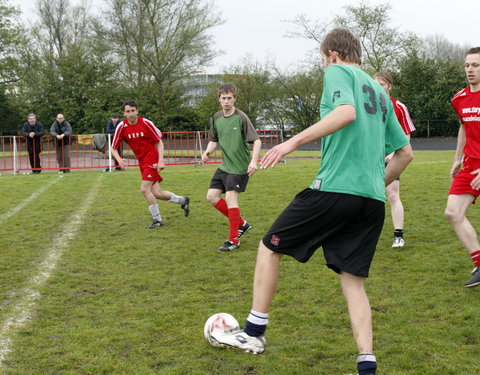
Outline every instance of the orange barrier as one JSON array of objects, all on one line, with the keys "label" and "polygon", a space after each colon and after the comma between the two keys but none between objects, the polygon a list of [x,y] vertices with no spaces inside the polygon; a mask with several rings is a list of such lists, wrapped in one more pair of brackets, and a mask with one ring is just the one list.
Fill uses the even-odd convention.
[{"label": "orange barrier", "polygon": [[[22,137],[0,137],[0,172],[19,174],[29,173],[33,171],[55,171],[66,170],[109,169],[114,168],[115,161],[109,151],[113,137],[102,134],[82,134],[70,136],[63,144],[56,148],[56,139],[50,136],[42,136],[40,155],[40,169],[35,164],[35,158],[30,159],[26,139]],[[165,165],[202,165],[201,156],[208,143],[208,131],[189,131],[187,132],[163,132],[164,155]],[[262,143],[262,150],[269,149],[281,142],[281,130],[257,130]],[[122,144],[122,154],[129,167],[139,166],[133,153],[126,143]],[[221,163],[221,148],[212,154],[209,163]],[[32,149],[34,153],[38,150]]]}]

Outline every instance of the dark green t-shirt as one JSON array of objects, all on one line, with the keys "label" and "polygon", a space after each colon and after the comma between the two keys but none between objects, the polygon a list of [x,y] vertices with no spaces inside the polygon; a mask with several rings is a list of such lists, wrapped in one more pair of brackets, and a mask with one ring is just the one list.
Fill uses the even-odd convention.
[{"label": "dark green t-shirt", "polygon": [[253,125],[247,115],[236,108],[234,112],[231,116],[225,117],[222,111],[217,112],[213,117],[213,121],[209,133],[209,140],[220,144],[223,154],[223,159],[219,168],[225,172],[233,174],[246,174],[248,170],[248,166],[251,160],[250,149],[248,143],[252,143],[259,138],[257,133]]},{"label": "dark green t-shirt", "polygon": [[321,166],[310,188],[322,191],[350,194],[375,199],[385,202],[385,167],[384,156],[403,147],[409,143],[397,119],[390,99],[381,86],[359,67],[354,65],[332,65],[326,69],[324,77],[324,89],[321,100],[320,109],[321,118],[325,117],[339,105],[353,105],[356,110],[356,120],[334,133],[322,138],[322,157]]}]

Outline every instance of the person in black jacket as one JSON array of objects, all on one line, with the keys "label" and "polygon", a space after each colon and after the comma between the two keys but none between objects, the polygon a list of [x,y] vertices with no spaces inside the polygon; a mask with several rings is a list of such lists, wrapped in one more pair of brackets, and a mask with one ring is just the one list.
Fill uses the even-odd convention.
[{"label": "person in black jacket", "polygon": [[59,169],[59,173],[70,173],[70,137],[72,134],[72,128],[68,121],[66,121],[63,114],[59,113],[56,117],[56,120],[52,124],[50,130],[50,134],[55,138],[56,154]]},{"label": "person in black jacket", "polygon": [[29,156],[30,165],[32,169],[32,173],[37,174],[41,172],[40,156],[41,148],[41,138],[44,134],[44,129],[42,123],[37,121],[35,113],[30,113],[27,118],[27,122],[23,123],[22,134],[26,139],[27,148]]},{"label": "person in black jacket", "polygon": [[[120,124],[120,120],[118,115],[114,113],[113,115],[112,113],[111,119],[108,121],[106,130],[107,132],[107,136],[110,135],[111,137],[111,141],[113,141],[113,139],[117,125]],[[115,169],[115,170],[120,171],[122,170],[118,163],[118,162],[113,156],[113,161]],[[123,157],[121,148],[123,147],[121,145],[117,150],[121,158],[122,157]],[[110,167],[105,168],[105,172],[109,172],[110,171]]]}]

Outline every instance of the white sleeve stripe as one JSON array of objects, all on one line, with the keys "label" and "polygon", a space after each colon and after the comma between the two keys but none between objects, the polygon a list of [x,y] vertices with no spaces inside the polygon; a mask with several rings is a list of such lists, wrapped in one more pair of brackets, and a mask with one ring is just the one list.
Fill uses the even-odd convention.
[{"label": "white sleeve stripe", "polygon": [[161,140],[162,138],[162,134],[160,130],[153,124],[153,122],[144,118],[144,123],[150,128],[153,133],[157,135],[158,139]]},{"label": "white sleeve stripe", "polygon": [[411,132],[415,131],[416,129],[410,116],[407,108],[404,104],[399,101],[397,101],[396,104],[402,113],[407,125],[408,129]]}]

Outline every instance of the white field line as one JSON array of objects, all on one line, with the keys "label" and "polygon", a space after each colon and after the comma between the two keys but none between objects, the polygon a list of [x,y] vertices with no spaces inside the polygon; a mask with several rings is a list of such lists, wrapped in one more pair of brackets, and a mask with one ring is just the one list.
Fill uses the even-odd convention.
[{"label": "white field line", "polygon": [[4,221],[8,219],[22,209],[45,191],[51,186],[59,181],[60,181],[61,177],[60,176],[52,180],[47,184],[43,186],[19,204],[6,213],[2,214],[0,214],[0,224],[4,222]]},{"label": "white field line", "polygon": [[100,175],[97,179],[78,212],[71,216],[71,220],[65,223],[64,227],[59,233],[42,261],[37,268],[36,274],[28,281],[23,289],[17,292],[17,300],[10,304],[11,308],[11,314],[2,322],[0,330],[0,371],[4,366],[4,362],[7,356],[12,350],[13,335],[27,323],[33,319],[34,312],[37,300],[41,297],[40,289],[50,277],[53,271],[56,267],[63,253],[77,234],[82,225],[88,210],[92,205],[99,188],[99,180],[104,175]]}]

